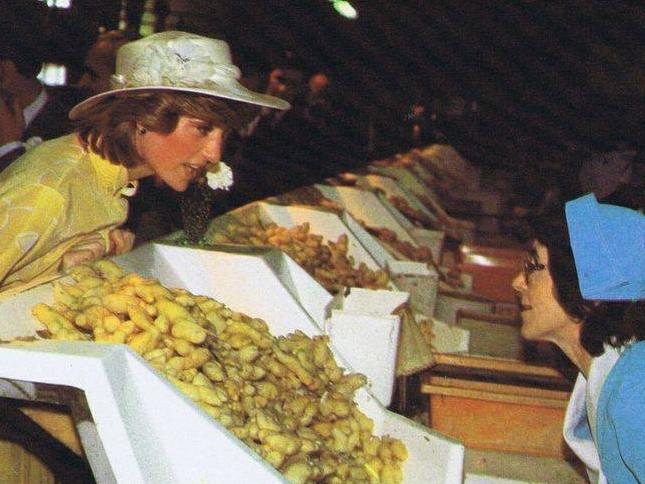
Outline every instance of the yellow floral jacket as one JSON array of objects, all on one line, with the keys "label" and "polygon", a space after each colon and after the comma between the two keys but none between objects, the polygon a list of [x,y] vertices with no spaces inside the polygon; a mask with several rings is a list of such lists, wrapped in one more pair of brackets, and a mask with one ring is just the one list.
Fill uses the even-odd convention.
[{"label": "yellow floral jacket", "polygon": [[59,269],[63,254],[75,245],[85,236],[97,232],[102,234],[108,247],[110,230],[124,223],[127,217],[128,202],[122,195],[128,183],[128,174],[126,169],[82,148],[77,141],[76,134],[70,134],[44,143],[30,150],[0,173],[0,293],[24,285],[32,286],[34,281],[51,279]]}]

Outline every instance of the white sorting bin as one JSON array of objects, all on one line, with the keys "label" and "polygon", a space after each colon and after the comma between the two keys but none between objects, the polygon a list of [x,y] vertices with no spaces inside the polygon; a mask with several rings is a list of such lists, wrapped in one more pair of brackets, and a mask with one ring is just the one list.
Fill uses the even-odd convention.
[{"label": "white sorting bin", "polygon": [[[0,345],[0,378],[76,387],[84,390],[95,423],[97,440],[88,437],[83,442],[95,472],[102,472],[100,482],[146,483],[171,482],[280,482],[283,478],[241,442],[184,396],[139,357],[124,346],[109,346],[83,342],[75,343],[41,342],[14,346]],[[281,335],[298,329],[309,335],[321,334],[321,330],[263,258],[253,255],[213,252],[155,244],[148,244],[115,260],[126,268],[159,280],[167,287],[180,287],[218,299],[234,309],[266,320],[273,335]],[[464,449],[462,445],[385,409],[366,389],[357,391],[356,401],[363,412],[374,420],[376,435],[389,434],[405,442],[410,455],[404,466],[405,482],[459,483],[462,479]],[[39,324],[30,316],[30,308],[38,302],[51,303],[53,298],[52,284],[47,284],[0,302],[0,334],[7,335],[6,327],[21,328],[25,334],[34,334]],[[346,360],[336,353],[338,364],[351,370]]]}]

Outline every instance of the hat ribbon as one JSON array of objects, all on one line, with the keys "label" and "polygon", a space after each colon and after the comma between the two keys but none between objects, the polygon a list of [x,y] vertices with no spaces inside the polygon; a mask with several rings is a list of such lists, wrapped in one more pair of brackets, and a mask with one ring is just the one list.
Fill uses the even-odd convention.
[{"label": "hat ribbon", "polygon": [[122,74],[115,74],[111,76],[111,85],[113,89],[122,89],[142,87],[178,87],[207,88],[207,84],[211,83],[218,84],[231,84],[231,81],[238,80],[241,74],[239,68],[232,64],[213,64],[202,62],[194,62],[191,67],[185,64],[181,68],[168,70],[165,72],[139,72],[135,75],[129,77]]}]

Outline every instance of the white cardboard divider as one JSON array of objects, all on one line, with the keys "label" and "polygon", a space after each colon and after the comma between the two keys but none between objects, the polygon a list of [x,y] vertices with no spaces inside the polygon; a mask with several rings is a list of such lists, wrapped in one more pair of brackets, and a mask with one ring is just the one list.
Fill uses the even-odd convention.
[{"label": "white cardboard divider", "polygon": [[439,279],[437,271],[433,268],[423,263],[408,261],[393,261],[388,264],[389,270],[395,285],[399,290],[406,291],[410,294],[410,302],[412,309],[416,312],[426,315],[430,317],[434,314],[439,283]]},{"label": "white cardboard divider", "polygon": [[335,297],[333,304],[332,309],[343,310],[349,312],[378,316],[387,315],[391,315],[395,309],[409,300],[409,295],[407,292],[386,290],[375,290],[360,288],[351,288],[347,294],[340,294]]},{"label": "white cardboard divider", "polygon": [[405,292],[356,288],[351,288],[348,294],[339,294],[334,301],[334,307],[325,326],[326,332],[331,336],[336,336],[333,340],[335,346],[341,354],[352,355],[352,364],[355,370],[367,375],[374,374],[381,375],[381,378],[374,380],[370,390],[384,406],[389,406],[393,393],[395,377],[397,352],[400,327],[400,317],[394,314],[395,309],[409,300],[409,294]]},{"label": "white cardboard divider", "polygon": [[367,226],[376,228],[383,227],[392,230],[400,241],[407,241],[416,246],[415,241],[389,210],[386,208],[375,194],[371,192],[352,187],[320,185],[316,183],[315,188],[320,191],[323,195],[339,204],[344,208],[357,220],[363,221]]},{"label": "white cardboard divider", "polygon": [[369,315],[336,310],[332,310],[331,316],[327,322],[325,330],[330,337],[336,350],[341,354],[346,355],[349,362],[354,370],[367,376],[374,375],[379,377],[370,379],[370,391],[385,408],[391,404],[394,388],[396,368],[396,359],[400,327],[400,318],[394,315],[386,316]]}]

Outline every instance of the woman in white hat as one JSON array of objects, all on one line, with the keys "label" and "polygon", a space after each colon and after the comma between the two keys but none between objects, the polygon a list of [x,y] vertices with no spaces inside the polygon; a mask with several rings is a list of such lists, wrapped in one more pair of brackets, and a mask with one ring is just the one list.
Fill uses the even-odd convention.
[{"label": "woman in white hat", "polygon": [[75,133],[44,143],[26,153],[0,175],[0,292],[17,286],[32,285],[51,278],[61,269],[113,253],[120,253],[132,248],[133,234],[119,229],[127,217],[128,202],[125,197],[133,193],[138,179],[155,175],[176,191],[184,191],[193,182],[207,175],[215,188],[223,188],[233,182],[227,167],[219,162],[227,132],[238,125],[240,102],[286,110],[290,105],[280,99],[250,91],[239,83],[240,71],[232,62],[228,45],[223,41],[181,32],[163,32],[124,45],[119,51],[111,90],[89,98],[72,109],[70,118],[77,121],[78,129]]}]

